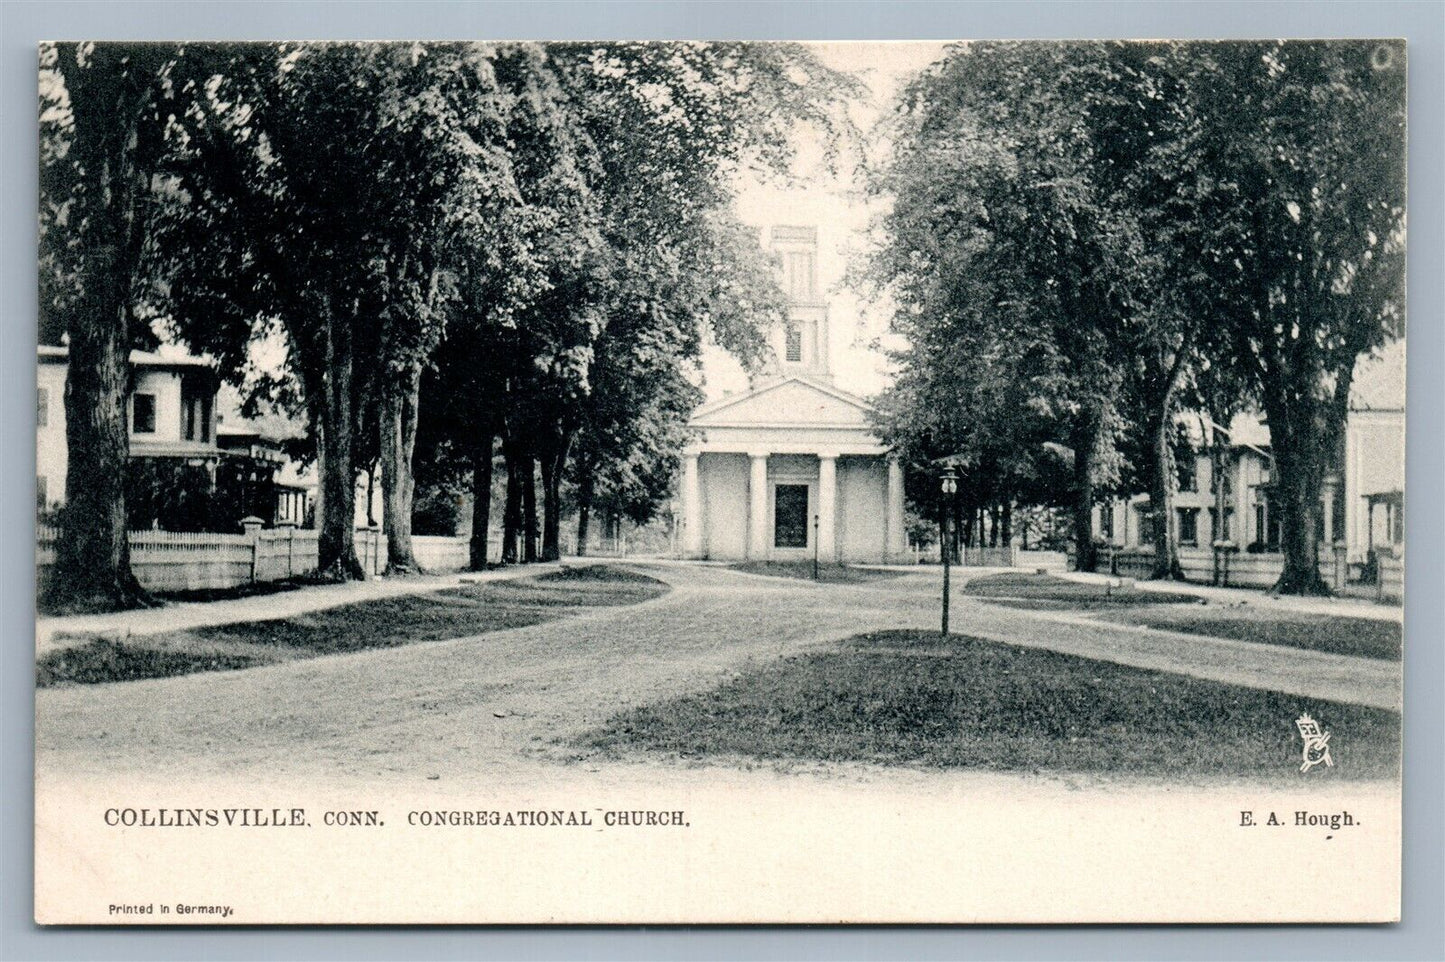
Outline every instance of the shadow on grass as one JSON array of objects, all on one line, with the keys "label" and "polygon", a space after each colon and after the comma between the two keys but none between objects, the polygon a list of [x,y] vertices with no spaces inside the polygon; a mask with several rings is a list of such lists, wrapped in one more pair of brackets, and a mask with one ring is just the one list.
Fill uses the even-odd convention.
[{"label": "shadow on grass", "polygon": [[1029,610],[1085,610],[1151,604],[1205,603],[1198,596],[1180,592],[1146,591],[1135,588],[1114,587],[1106,583],[1092,583],[1078,582],[1045,574],[1030,574],[1009,572],[968,579],[962,593],[998,605]]},{"label": "shadow on grass", "polygon": [[1397,775],[1400,719],[1397,713],[1230,685],[1046,651],[933,632],[893,631],[859,635],[829,650],[786,658],[708,691],[621,713],[582,741],[586,747],[607,751],[650,750],[696,757],[738,755],[780,760],[845,761],[988,770],[1167,777],[1180,775],[1299,778],[1301,747],[1294,720],[1307,711],[1331,731],[1335,768],[1315,770],[1310,777],[1354,779]]},{"label": "shadow on grass", "polygon": [[[852,584],[892,579],[900,576],[904,572],[856,567],[837,563],[819,563],[818,568],[818,581],[827,583]],[[806,580],[813,580],[813,563],[809,561],[747,561],[728,566],[733,570],[758,575]]]},{"label": "shadow on grass", "polygon": [[472,636],[554,620],[588,608],[634,604],[661,596],[670,589],[659,580],[612,565],[565,569],[534,577],[342,605],[283,619],[234,623],[120,639],[97,637],[49,653],[37,662],[37,688],[68,682],[91,684],[240,668],[301,658]]},{"label": "shadow on grass", "polygon": [[1394,621],[1346,617],[1328,614],[1263,611],[1251,606],[1201,614],[1191,611],[1138,611],[1111,613],[1100,616],[1105,620],[1171,631],[1383,660],[1400,661],[1402,653],[1402,625]]}]

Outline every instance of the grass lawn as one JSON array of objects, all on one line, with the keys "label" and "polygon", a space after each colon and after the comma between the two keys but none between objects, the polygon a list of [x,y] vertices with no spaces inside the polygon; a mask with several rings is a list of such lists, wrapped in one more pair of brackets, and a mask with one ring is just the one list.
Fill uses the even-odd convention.
[{"label": "grass lawn", "polygon": [[1111,613],[1101,616],[1108,620],[1166,630],[1386,660],[1400,661],[1402,648],[1402,626],[1399,622],[1321,614],[1264,611],[1251,607],[1212,609],[1207,613],[1176,610],[1158,610]]},{"label": "grass lawn", "polygon": [[1311,777],[1355,779],[1397,775],[1400,721],[1397,713],[1241,687],[955,635],[944,641],[934,632],[890,631],[856,636],[829,650],[783,659],[710,690],[623,713],[584,739],[586,746],[607,751],[658,750],[686,756],[741,755],[767,759],[846,761],[1011,771],[1157,776],[1271,776],[1298,780],[1301,748],[1294,721],[1307,711],[1332,732],[1333,769],[1317,769]]},{"label": "grass lawn", "polygon": [[963,594],[1011,607],[1042,610],[1092,609],[1151,604],[1202,603],[1198,596],[1178,592],[1146,591],[1135,588],[1113,588],[1106,584],[1077,582],[1045,574],[1011,572],[969,578],[963,588]]},{"label": "grass lawn", "polygon": [[564,569],[539,576],[363,602],[326,609],[291,618],[229,624],[120,639],[97,637],[47,654],[36,664],[38,688],[66,682],[99,683],[239,668],[300,658],[471,636],[553,620],[590,607],[632,604],[658,597],[669,589],[660,581],[619,567],[599,565]]},{"label": "grass lawn", "polygon": [[[820,563],[818,567],[819,582],[852,584],[891,579],[899,576],[904,572],[870,569],[834,563]],[[730,565],[731,569],[753,574],[809,580],[813,579],[813,565],[810,561],[749,561]]]}]

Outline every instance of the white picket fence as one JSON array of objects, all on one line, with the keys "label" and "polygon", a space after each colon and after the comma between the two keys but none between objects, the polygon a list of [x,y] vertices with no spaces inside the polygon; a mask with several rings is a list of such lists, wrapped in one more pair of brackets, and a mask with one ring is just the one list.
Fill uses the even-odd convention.
[{"label": "white picket fence", "polygon": [[[1285,566],[1283,553],[1229,551],[1224,556],[1222,565],[1223,585],[1231,587],[1271,588],[1278,580]],[[1099,568],[1125,577],[1146,578],[1153,572],[1153,551],[1135,549],[1110,553],[1106,550],[1100,553]],[[1382,600],[1400,601],[1403,597],[1403,551],[1397,556],[1389,549],[1379,549],[1377,553],[1379,568],[1377,595]],[[1215,559],[1212,548],[1180,547],[1179,553],[1180,564],[1186,578],[1192,582],[1208,584],[1213,580]],[[1350,572],[1345,545],[1337,544],[1331,551],[1322,549],[1318,564],[1321,578],[1334,589],[1341,590],[1350,585]]]},{"label": "white picket fence", "polygon": [[[1040,569],[1065,570],[1069,565],[1069,556],[1064,552],[1021,548],[1017,545],[991,547],[985,546],[965,546],[961,549],[958,564],[967,567],[1015,567],[1029,569]],[[916,564],[939,564],[941,559],[938,543],[922,547],[911,543],[909,550],[912,562]]]},{"label": "white picket fence", "polygon": [[[250,524],[244,534],[132,531],[129,535],[132,571],[142,586],[151,591],[219,590],[256,582],[281,580],[314,572],[318,563],[318,532],[284,525],[270,530]],[[414,535],[413,548],[417,562],[427,573],[447,573],[465,569],[470,561],[468,539]],[[368,577],[384,572],[387,561],[387,538],[378,528],[357,528],[355,535],[356,555]],[[37,582],[43,584],[54,564],[57,529],[41,525],[37,530]],[[499,554],[499,546],[493,546],[491,554]]]}]

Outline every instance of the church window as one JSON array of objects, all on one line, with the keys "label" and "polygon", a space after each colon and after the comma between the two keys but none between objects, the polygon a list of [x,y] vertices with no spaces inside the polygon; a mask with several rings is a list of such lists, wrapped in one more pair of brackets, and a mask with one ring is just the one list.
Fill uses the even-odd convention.
[{"label": "church window", "polygon": [[801,332],[798,328],[790,326],[785,330],[785,358],[790,363],[800,363],[802,359],[802,341]]}]

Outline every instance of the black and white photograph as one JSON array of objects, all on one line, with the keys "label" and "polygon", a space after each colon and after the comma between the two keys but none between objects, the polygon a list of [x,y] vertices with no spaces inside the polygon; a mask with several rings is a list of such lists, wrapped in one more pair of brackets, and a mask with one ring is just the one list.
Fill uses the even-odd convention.
[{"label": "black and white photograph", "polygon": [[35,514],[35,918],[41,925],[1392,922],[1400,918],[1406,398],[1406,42],[1377,38],[1313,40],[46,42],[37,49],[39,155]]}]

